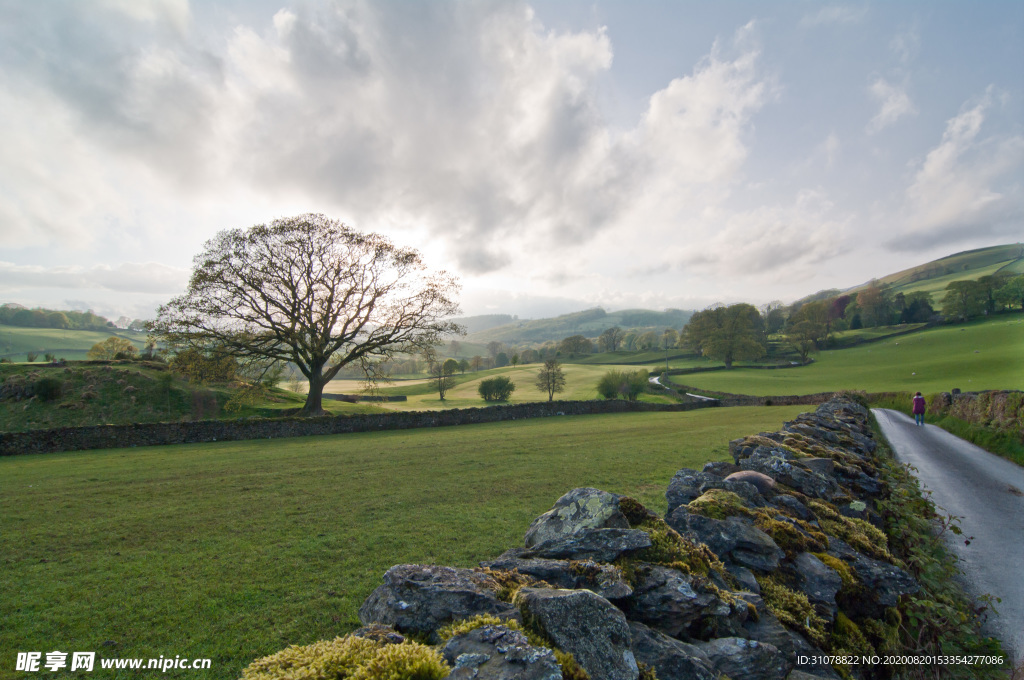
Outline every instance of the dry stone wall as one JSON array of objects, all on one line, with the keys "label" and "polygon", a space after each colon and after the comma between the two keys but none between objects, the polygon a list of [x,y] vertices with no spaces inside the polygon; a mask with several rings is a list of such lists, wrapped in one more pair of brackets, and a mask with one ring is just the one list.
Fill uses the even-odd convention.
[{"label": "dry stone wall", "polygon": [[[291,437],[448,426],[543,417],[631,412],[685,411],[711,407],[765,403],[766,398],[754,398],[750,401],[740,400],[679,404],[656,404],[618,400],[542,402],[439,411],[405,412],[312,418],[290,418],[198,421],[125,425],[102,425],[0,433],[0,455],[12,455],[93,449]],[[813,397],[778,397],[773,403],[813,403]]]},{"label": "dry stone wall", "polygon": [[[431,565],[395,565],[358,611],[366,634],[411,635],[436,645],[453,669],[450,678],[556,678],[546,646],[570,653],[593,680],[637,680],[653,671],[660,680],[731,678],[735,680],[816,680],[861,676],[863,666],[834,667],[827,661],[844,655],[873,654],[893,632],[891,608],[920,587],[889,553],[876,505],[887,491],[871,460],[875,450],[867,409],[851,400],[837,397],[785,424],[780,431],[749,436],[729,443],[734,461],[710,463],[701,470],[681,469],[667,487],[668,513],[660,518],[633,499],[593,488],[573,489],[530,525],[521,544],[471,570]],[[453,635],[441,636],[440,627],[479,614],[489,616]],[[529,642],[515,631],[525,628],[540,636]]]}]

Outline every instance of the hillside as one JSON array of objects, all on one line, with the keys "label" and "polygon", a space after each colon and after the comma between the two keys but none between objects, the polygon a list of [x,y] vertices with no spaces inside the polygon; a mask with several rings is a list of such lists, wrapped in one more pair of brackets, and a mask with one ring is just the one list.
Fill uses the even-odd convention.
[{"label": "hillside", "polygon": [[516,321],[466,335],[466,341],[474,343],[485,344],[491,341],[497,341],[509,344],[528,343],[541,343],[549,341],[559,341],[568,336],[579,334],[594,338],[608,328],[617,326],[626,329],[660,329],[668,328],[681,329],[692,315],[692,311],[672,309],[661,311],[632,309],[607,312],[599,307],[552,318]]},{"label": "hillside", "polygon": [[[1024,273],[1024,245],[1018,243],[990,247],[956,253],[924,264],[894,273],[878,279],[876,283],[890,285],[893,293],[908,293],[918,291],[929,292],[932,296],[933,304],[938,305],[947,285],[955,280],[973,280],[999,272],[1015,274]],[[867,287],[869,282],[844,291],[848,293],[857,292]]]}]

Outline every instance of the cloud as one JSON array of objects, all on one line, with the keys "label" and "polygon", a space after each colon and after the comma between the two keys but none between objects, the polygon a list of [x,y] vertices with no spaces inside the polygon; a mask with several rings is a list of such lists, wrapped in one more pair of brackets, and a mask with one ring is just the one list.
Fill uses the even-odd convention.
[{"label": "cloud", "polygon": [[906,85],[897,86],[880,77],[875,80],[868,89],[870,93],[881,105],[879,112],[872,118],[867,127],[867,131],[871,134],[876,133],[905,116],[916,113],[916,110],[906,91]]},{"label": "cloud", "polygon": [[822,190],[800,190],[790,205],[768,205],[730,215],[718,234],[702,251],[687,258],[687,263],[709,269],[716,274],[738,278],[767,273],[793,280],[808,279],[816,273],[819,265],[843,251],[851,216],[834,216],[835,206]]},{"label": "cloud", "polygon": [[128,293],[171,294],[182,293],[187,284],[190,272],[153,262],[141,263],[123,263],[115,267],[103,265],[88,268],[72,266],[50,267],[19,265],[0,261],[0,292],[26,288],[89,289]]},{"label": "cloud", "polygon": [[812,14],[804,15],[799,24],[804,27],[813,27],[821,25],[840,24],[856,24],[862,22],[867,14],[866,6],[856,7],[834,5],[823,8]]},{"label": "cloud", "polygon": [[[297,205],[335,215],[361,229],[426,234],[467,276],[523,266],[532,271],[553,264],[524,246],[581,247],[608,231],[619,232],[642,220],[651,229],[668,229],[685,213],[722,202],[739,179],[747,157],[752,116],[773,96],[771,80],[760,72],[755,25],[743,26],[727,45],[716,44],[690,74],[674,80],[650,98],[646,112],[632,130],[614,131],[601,110],[601,91],[614,57],[605,29],[560,32],[546,29],[524,3],[298,3],[267,17],[264,24],[236,25],[217,42],[195,32],[186,3],[168,1],[140,5],[112,0],[87,11],[73,4],[60,37],[43,31],[47,18],[41,10],[28,13],[26,36],[6,31],[13,44],[0,55],[13,65],[0,90],[23,119],[0,136],[13,144],[3,153],[16,198],[0,209],[0,219],[28,246],[77,241],[89,246],[111,236],[111,224],[132,225],[144,243],[169,231],[208,232],[214,217],[268,205]],[[40,63],[16,59],[18,49],[40,51]]]},{"label": "cloud", "polygon": [[1017,135],[982,136],[983,125],[994,102],[991,87],[978,102],[966,106],[959,114],[948,121],[940,143],[927,154],[906,191],[904,212],[906,227],[902,234],[889,243],[900,249],[968,242],[986,237],[1018,237],[1024,216],[1024,183],[1021,178],[1024,167],[1024,137]]}]

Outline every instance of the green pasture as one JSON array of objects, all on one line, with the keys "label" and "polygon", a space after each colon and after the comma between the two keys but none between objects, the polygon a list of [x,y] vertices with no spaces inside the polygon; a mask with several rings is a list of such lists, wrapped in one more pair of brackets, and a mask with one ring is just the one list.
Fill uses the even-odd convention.
[{"label": "green pasture", "polygon": [[976,269],[966,270],[898,286],[892,291],[907,294],[911,292],[926,292],[930,294],[933,307],[940,310],[942,299],[945,295],[948,284],[954,281],[967,280],[976,280],[982,277],[994,274],[999,271],[1008,271],[1006,262],[1000,262]]},{"label": "green pasture", "polygon": [[945,325],[848,349],[820,352],[814,356],[815,362],[810,365],[776,370],[740,368],[729,371],[672,376],[673,382],[701,389],[762,396],[808,394],[838,390],[942,392],[957,388],[966,391],[990,389],[1018,389],[1024,386],[1024,315],[1001,315],[992,319],[965,324]]},{"label": "green pasture", "polygon": [[145,333],[112,328],[108,331],[69,330],[41,328],[29,328],[0,325],[0,357],[8,358],[16,362],[27,361],[27,353],[32,352],[38,355],[37,362],[42,362],[45,353],[52,353],[58,358],[64,358],[70,360],[84,360],[89,349],[94,345],[101,342],[114,335],[131,340],[140,350],[144,348],[146,337]]},{"label": "green pasture", "polygon": [[[387,408],[402,410],[425,410],[491,406],[480,397],[478,390],[481,380],[500,375],[509,377],[516,385],[516,389],[508,403],[523,403],[548,400],[547,393],[536,389],[534,382],[543,364],[528,364],[454,375],[457,385],[446,393],[445,401],[440,400],[436,387],[431,381],[410,381],[410,383],[383,387],[378,391],[384,395],[405,395],[409,399],[404,402],[390,402],[386,404]],[[596,390],[597,383],[608,370],[637,370],[645,367],[632,367],[574,364],[563,364],[562,369],[566,377],[566,390],[555,395],[555,400],[590,400],[600,398]],[[645,400],[670,403],[671,399],[654,395],[643,395]]]},{"label": "green pasture", "polygon": [[519,544],[530,521],[571,488],[588,485],[633,496],[659,512],[666,510],[664,491],[675,470],[727,458],[727,441],[745,434],[777,428],[806,407],[792,406],[560,417],[478,425],[266,441],[228,442],[1,458],[0,530],[0,677],[12,677],[17,651],[96,651],[99,657],[200,657],[213,659],[211,672],[171,671],[166,677],[235,678],[252,659],[284,648],[350,632],[358,625],[356,611],[390,566],[400,563],[436,563],[468,567]]}]

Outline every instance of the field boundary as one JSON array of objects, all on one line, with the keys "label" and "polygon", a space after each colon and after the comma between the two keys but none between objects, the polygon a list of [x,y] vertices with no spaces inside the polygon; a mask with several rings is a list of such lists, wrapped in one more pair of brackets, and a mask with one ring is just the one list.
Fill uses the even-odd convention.
[{"label": "field boundary", "polygon": [[217,420],[119,425],[100,425],[0,433],[0,456],[112,448],[281,438],[451,426],[544,417],[639,412],[677,412],[719,407],[769,405],[816,404],[828,399],[834,392],[809,395],[762,397],[745,397],[677,404],[657,404],[620,400],[539,402],[439,411],[421,411],[300,418],[296,417],[225,421]]}]

